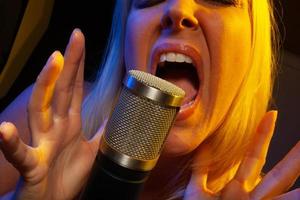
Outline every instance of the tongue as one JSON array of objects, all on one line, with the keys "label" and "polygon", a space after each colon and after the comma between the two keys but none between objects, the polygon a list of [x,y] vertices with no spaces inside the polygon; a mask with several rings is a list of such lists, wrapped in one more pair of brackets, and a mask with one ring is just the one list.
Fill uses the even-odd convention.
[{"label": "tongue", "polygon": [[[165,66],[158,70],[158,71],[157,75],[162,78],[178,86],[184,90],[186,94],[185,99],[184,97],[183,105],[186,104],[191,101],[196,97],[198,90],[199,86],[199,82],[197,74],[195,68],[188,64],[181,64],[181,66],[177,66],[177,64],[171,63],[170,64],[168,64],[172,66]],[[186,65],[187,66],[182,66],[182,65]]]}]

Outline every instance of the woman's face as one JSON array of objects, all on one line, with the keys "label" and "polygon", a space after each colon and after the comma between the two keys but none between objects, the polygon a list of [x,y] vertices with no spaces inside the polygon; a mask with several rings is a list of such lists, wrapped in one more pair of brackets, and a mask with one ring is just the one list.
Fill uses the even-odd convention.
[{"label": "woman's face", "polygon": [[183,155],[193,150],[219,126],[229,110],[249,67],[249,57],[251,45],[251,24],[248,11],[249,7],[247,0],[133,0],[132,7],[127,21],[125,43],[125,56],[126,70],[135,69],[150,72],[178,85],[186,91],[186,97],[167,140],[164,151],[165,155]]}]

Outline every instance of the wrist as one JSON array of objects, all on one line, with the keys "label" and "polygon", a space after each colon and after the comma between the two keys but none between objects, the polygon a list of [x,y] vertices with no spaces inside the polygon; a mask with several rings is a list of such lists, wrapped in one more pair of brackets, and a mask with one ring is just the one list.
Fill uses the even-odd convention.
[{"label": "wrist", "polygon": [[44,192],[41,187],[41,184],[38,184],[34,185],[25,183],[22,177],[20,177],[15,190],[13,193],[13,194],[9,200],[37,200],[44,199],[43,196]]}]

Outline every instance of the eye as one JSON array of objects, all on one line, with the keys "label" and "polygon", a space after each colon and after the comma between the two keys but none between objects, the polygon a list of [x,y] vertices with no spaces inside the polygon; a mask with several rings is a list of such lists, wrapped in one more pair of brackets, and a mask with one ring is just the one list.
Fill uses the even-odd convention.
[{"label": "eye", "polygon": [[141,9],[154,6],[164,1],[165,0],[136,0],[134,3],[134,7],[140,9]]},{"label": "eye", "polygon": [[240,2],[237,0],[204,0],[204,1],[212,4],[218,6],[236,6],[240,5]]}]

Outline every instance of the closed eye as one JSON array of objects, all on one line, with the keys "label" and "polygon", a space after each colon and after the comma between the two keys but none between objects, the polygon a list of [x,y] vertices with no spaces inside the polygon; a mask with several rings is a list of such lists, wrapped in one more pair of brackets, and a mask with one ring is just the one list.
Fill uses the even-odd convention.
[{"label": "closed eye", "polygon": [[134,7],[138,9],[141,9],[154,6],[164,1],[165,0],[135,0],[134,3]]},{"label": "closed eye", "polygon": [[[218,6],[232,6],[241,7],[241,0],[198,0],[200,1],[204,1],[213,5]],[[142,9],[154,6],[161,3],[165,1],[166,0],[135,0],[134,3],[134,7],[138,9]]]},{"label": "closed eye", "polygon": [[214,5],[225,6],[239,6],[241,4],[239,0],[203,0],[206,2],[210,3]]}]

